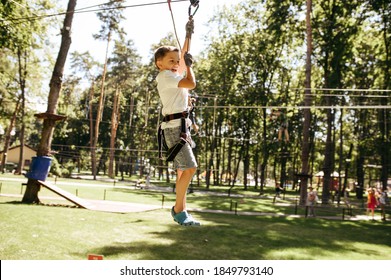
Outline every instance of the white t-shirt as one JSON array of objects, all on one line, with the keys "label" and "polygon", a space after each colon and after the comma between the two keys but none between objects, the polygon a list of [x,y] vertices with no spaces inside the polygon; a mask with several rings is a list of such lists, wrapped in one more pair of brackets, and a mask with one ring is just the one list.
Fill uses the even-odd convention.
[{"label": "white t-shirt", "polygon": [[[157,75],[156,80],[158,84],[157,86],[159,94],[162,104],[162,112],[163,116],[164,116],[185,111],[188,109],[188,89],[184,88],[179,88],[178,85],[179,81],[183,79],[183,77],[179,75],[168,70],[163,70]],[[181,125],[180,119],[176,119],[168,122],[163,122],[161,127],[162,129],[176,127]]]}]

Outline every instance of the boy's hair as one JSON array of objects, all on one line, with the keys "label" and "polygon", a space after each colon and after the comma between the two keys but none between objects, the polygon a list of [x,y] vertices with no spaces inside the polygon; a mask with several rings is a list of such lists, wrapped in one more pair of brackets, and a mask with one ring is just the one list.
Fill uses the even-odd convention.
[{"label": "boy's hair", "polygon": [[155,51],[154,55],[154,59],[156,67],[159,67],[157,66],[157,62],[160,58],[161,59],[169,52],[176,51],[174,52],[179,52],[179,49],[177,47],[171,46],[161,46]]}]

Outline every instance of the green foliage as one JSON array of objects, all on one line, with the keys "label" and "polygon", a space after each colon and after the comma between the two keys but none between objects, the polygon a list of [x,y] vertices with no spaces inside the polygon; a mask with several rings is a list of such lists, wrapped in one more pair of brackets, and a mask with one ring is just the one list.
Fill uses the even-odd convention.
[{"label": "green foliage", "polygon": [[50,171],[49,173],[55,176],[61,177],[62,175],[62,173],[61,166],[56,158],[57,157],[52,157],[51,162]]},{"label": "green foliage", "polygon": [[40,45],[39,40],[43,40],[41,36],[46,32],[48,26],[46,20],[38,20],[37,14],[39,14],[39,11],[45,9],[48,13],[54,6],[51,1],[24,1],[26,0],[13,1],[1,0],[0,11],[2,17],[0,20],[0,48],[6,48],[15,51],[18,49],[23,49],[33,47]]},{"label": "green foliage", "polygon": [[110,41],[113,32],[117,32],[121,37],[125,32],[120,26],[121,20],[125,19],[124,18],[123,13],[123,9],[120,8],[125,0],[118,0],[116,1],[112,1],[104,4],[103,7],[106,8],[101,11],[97,12],[98,17],[102,23],[101,29],[98,34],[94,34],[94,38],[106,41]]}]

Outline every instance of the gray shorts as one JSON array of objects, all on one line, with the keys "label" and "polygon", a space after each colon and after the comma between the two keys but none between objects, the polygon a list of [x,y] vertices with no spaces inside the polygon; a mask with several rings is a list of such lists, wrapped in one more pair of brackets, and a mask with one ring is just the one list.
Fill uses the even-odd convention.
[{"label": "gray shorts", "polygon": [[[173,164],[174,162],[174,168],[184,170],[198,166],[192,149],[188,142],[181,149],[178,153],[174,159]],[[168,148],[170,148],[180,141],[180,137],[181,129],[178,125],[178,127],[170,128],[165,128],[164,131],[164,137]]]}]

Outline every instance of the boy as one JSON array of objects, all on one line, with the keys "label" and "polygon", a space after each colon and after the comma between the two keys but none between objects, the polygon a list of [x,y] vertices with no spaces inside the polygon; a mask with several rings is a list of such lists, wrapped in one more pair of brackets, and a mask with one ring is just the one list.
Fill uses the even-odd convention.
[{"label": "boy", "polygon": [[[176,201],[171,210],[171,214],[173,218],[178,224],[186,226],[200,226],[200,223],[193,218],[186,210],[186,193],[192,178],[196,171],[197,167],[197,163],[191,147],[189,143],[190,135],[187,128],[192,125],[188,115],[188,105],[189,95],[188,90],[195,89],[196,83],[192,67],[193,60],[191,55],[185,51],[188,47],[190,43],[190,36],[187,36],[182,50],[182,56],[178,48],[170,46],[163,46],[157,49],[155,53],[155,64],[160,71],[156,78],[158,85],[158,90],[162,105],[162,113],[164,117],[160,128],[164,131],[164,140],[168,148],[175,146],[181,139],[185,139],[184,144],[174,158],[174,167],[177,171],[176,190]],[[183,128],[184,124],[181,122],[185,122],[186,130],[184,135]],[[185,77],[182,75],[186,71]]]}]

